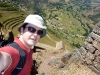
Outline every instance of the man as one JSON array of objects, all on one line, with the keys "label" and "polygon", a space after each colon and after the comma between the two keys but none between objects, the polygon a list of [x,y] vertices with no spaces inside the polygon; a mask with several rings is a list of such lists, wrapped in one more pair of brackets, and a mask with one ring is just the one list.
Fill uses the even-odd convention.
[{"label": "man", "polygon": [[[44,26],[44,22],[42,17],[38,15],[34,14],[29,14],[31,15],[28,15],[23,23],[18,29],[19,33],[20,31],[20,36],[15,38],[14,42],[18,44],[24,51],[26,54],[26,61],[24,66],[20,73],[17,75],[30,75],[31,68],[33,63],[32,56],[33,50],[32,52],[31,47],[35,45],[38,41],[38,40],[46,35],[46,27]],[[20,57],[19,51],[14,48],[10,46],[6,46],[1,48],[0,49],[0,73],[1,73],[0,75],[11,75],[12,72],[17,65],[19,61]]]}]

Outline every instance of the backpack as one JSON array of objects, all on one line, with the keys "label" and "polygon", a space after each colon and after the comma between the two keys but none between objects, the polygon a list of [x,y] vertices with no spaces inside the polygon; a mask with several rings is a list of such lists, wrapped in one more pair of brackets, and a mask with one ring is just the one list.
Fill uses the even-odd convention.
[{"label": "backpack", "polygon": [[26,61],[26,55],[23,49],[16,43],[15,42],[9,43],[6,41],[1,41],[0,43],[0,47],[6,46],[10,46],[14,48],[19,51],[20,55],[20,59],[16,67],[13,71],[11,75],[18,75],[21,71],[23,68]]}]

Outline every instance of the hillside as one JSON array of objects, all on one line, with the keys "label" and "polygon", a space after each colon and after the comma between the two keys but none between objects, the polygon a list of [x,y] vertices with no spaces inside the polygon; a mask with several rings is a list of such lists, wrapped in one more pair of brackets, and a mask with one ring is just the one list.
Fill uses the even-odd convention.
[{"label": "hillside", "polygon": [[[50,45],[55,46],[56,44],[57,43],[51,40],[60,41],[62,40],[66,45],[66,48],[69,50],[71,50],[76,47],[78,47],[78,48],[82,45],[86,38],[92,30],[92,29],[94,26],[99,20],[99,13],[96,12],[99,8],[99,1],[97,0],[66,0],[54,0],[56,1],[50,0],[20,0],[22,1],[16,0],[8,0],[13,2],[18,9],[18,7],[22,9],[19,11],[24,11],[24,15],[25,14],[23,17],[23,13],[20,13],[15,16],[16,15],[10,14],[9,13],[8,18],[4,19],[1,19],[1,21],[4,21],[10,17],[11,19],[11,15],[13,15],[12,18],[15,17],[17,18],[19,15],[22,19],[20,22],[20,25],[21,24],[24,18],[26,14],[33,13],[39,14],[42,15],[45,20],[45,25],[48,27],[47,32],[49,36],[52,40],[49,39],[47,35],[45,38],[40,39],[40,42]],[[18,26],[19,24],[15,24],[12,28],[12,29]],[[8,22],[4,24],[10,24],[11,21]],[[94,9],[95,13],[90,12],[94,10],[91,9]],[[11,26],[7,25],[9,29],[12,25]],[[15,13],[17,12],[18,14],[18,11],[14,11]],[[98,9],[95,9],[96,7]],[[94,8],[92,7],[95,6]],[[18,22],[17,20],[16,22]],[[13,24],[12,22],[11,24]],[[49,40],[51,41],[48,41]]]},{"label": "hillside", "polygon": [[[99,65],[100,59],[99,44],[95,44],[100,42],[95,42],[98,41],[99,41],[99,32],[100,26],[94,29],[93,32],[97,33],[95,35],[91,34],[87,40],[86,39],[88,35],[89,35],[96,23],[99,22],[99,11],[97,14],[97,10],[99,9],[99,4],[98,6],[99,0],[94,0],[96,2],[91,2],[93,0],[52,0],[20,0],[22,1],[16,0],[11,0],[15,2],[11,3],[10,0],[5,0],[9,2],[0,2],[0,22],[2,22],[4,26],[2,29],[5,31],[9,29],[13,31],[15,36],[19,35],[18,34],[17,27],[21,24],[28,13],[37,13],[41,15],[42,15],[45,20],[45,24],[48,28],[47,29],[47,36],[41,39],[40,40],[39,42],[46,44],[46,45],[55,46],[57,42],[62,40],[66,45],[66,50],[55,50],[52,48],[48,47],[45,49],[40,47],[36,50],[37,52],[33,54],[33,59],[36,60],[35,66],[35,70],[37,70],[40,75],[83,75],[96,75],[96,73],[94,72],[89,68],[85,65],[79,62],[77,62],[77,58],[81,58],[80,56],[85,59],[84,60],[85,64],[89,65],[90,67],[92,64],[95,71],[95,67],[96,68],[100,70],[100,66]],[[28,4],[27,3],[30,3],[29,5],[30,10],[32,8],[31,6],[30,4],[32,3],[34,4],[33,7],[34,10],[31,10],[27,12],[28,8]],[[80,49],[79,50],[75,49],[77,50],[77,54],[73,49],[76,47]],[[73,50],[72,52],[73,56],[72,54],[70,57],[70,51],[68,50]],[[83,47],[81,46],[85,40],[87,41],[84,43]],[[96,10],[95,9],[93,10],[93,6],[95,6]],[[90,11],[94,11],[95,10],[95,14]],[[22,7],[19,5],[21,2]],[[91,3],[94,5],[92,6],[91,7]],[[35,2],[31,2],[33,1],[37,1]],[[76,53],[73,54],[73,51],[74,52]],[[26,2],[26,7],[25,4]],[[42,7],[41,9],[39,8]],[[33,75],[35,74],[30,74]],[[96,20],[95,18],[96,16]],[[92,44],[91,42],[92,40]],[[42,45],[43,48],[43,44]],[[63,57],[63,61],[62,59]]]},{"label": "hillside", "polygon": [[[55,36],[59,39],[64,41],[66,45],[73,48],[77,47],[79,48],[82,44],[83,42],[91,31],[92,31],[93,26],[98,22],[96,18],[94,21],[94,17],[89,15],[85,15],[89,13],[93,8],[93,2],[96,7],[95,8],[97,7],[97,3],[100,2],[100,1],[96,0],[62,0],[64,1],[60,0],[54,0],[56,1],[50,0],[22,0],[19,2],[15,0],[11,0],[16,4],[20,4],[18,5],[28,13],[37,13],[41,15],[45,18],[45,23],[48,28],[48,32],[49,32],[54,36]],[[27,12],[27,8],[28,10],[29,8],[30,12]],[[41,41],[43,40],[44,42],[44,39],[43,39],[39,41],[43,42]],[[55,39],[54,39],[51,35],[52,39],[57,40]],[[30,10],[31,8],[32,10]],[[94,22],[95,20],[95,24]]]},{"label": "hillside", "polygon": [[37,47],[37,52],[33,54],[33,59],[37,61],[35,67],[36,67],[39,74],[42,75],[42,74],[45,75],[45,74],[48,75],[100,75],[100,34],[99,36],[100,30],[100,23],[98,23],[94,28],[92,32],[89,35],[83,45],[79,48],[74,49],[73,51],[63,50],[56,50],[52,49],[52,50],[48,48],[43,49],[43,47],[38,49]]}]

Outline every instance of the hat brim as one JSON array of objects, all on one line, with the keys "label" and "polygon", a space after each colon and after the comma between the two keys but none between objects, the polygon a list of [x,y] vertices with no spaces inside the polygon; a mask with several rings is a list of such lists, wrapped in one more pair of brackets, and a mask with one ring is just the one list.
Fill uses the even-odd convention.
[{"label": "hat brim", "polygon": [[[39,28],[43,29],[43,34],[39,37],[41,38],[45,36],[46,34],[46,27],[39,27]],[[22,27],[27,23],[24,23],[18,27],[18,31],[20,32],[21,28]],[[35,24],[35,26],[36,26],[36,25]],[[38,27],[38,26],[37,25],[37,27]]]},{"label": "hat brim", "polygon": [[41,38],[45,36],[46,34],[46,29],[43,29],[43,34],[39,37]]}]

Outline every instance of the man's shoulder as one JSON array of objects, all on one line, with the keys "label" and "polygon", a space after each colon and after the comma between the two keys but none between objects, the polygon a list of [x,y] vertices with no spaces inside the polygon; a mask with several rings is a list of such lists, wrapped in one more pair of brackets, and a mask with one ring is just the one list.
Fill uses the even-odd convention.
[{"label": "man's shoulder", "polygon": [[18,54],[19,54],[18,50],[17,49],[10,46],[5,46],[0,48],[0,52],[5,52],[11,55]]}]

